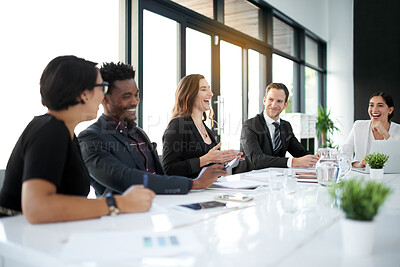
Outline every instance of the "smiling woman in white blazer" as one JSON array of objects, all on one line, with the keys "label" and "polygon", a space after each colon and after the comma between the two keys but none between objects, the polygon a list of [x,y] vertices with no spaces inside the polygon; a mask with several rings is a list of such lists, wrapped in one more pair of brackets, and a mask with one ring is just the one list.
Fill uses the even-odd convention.
[{"label": "smiling woman in white blazer", "polygon": [[373,140],[377,140],[400,139],[400,125],[391,121],[394,110],[394,103],[392,98],[389,94],[382,92],[377,92],[370,97],[369,104],[368,113],[370,117],[370,120],[361,120],[355,121],[352,129],[346,141],[345,145],[352,148],[354,154],[353,167],[362,168],[366,166],[366,163],[362,159],[369,153],[371,144]]}]

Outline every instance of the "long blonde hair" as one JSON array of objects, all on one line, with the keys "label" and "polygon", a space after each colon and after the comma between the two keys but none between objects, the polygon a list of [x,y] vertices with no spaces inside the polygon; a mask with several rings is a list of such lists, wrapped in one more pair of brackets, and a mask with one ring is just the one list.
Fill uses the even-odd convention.
[{"label": "long blonde hair", "polygon": [[[198,74],[191,74],[182,78],[179,83],[176,90],[175,97],[175,102],[174,106],[172,110],[172,119],[178,117],[189,118],[192,114],[194,102],[199,91],[199,81],[206,78],[202,75]],[[212,108],[210,105],[210,112],[208,118],[214,123],[213,117],[214,113]],[[207,119],[206,111],[203,114],[203,122]]]}]

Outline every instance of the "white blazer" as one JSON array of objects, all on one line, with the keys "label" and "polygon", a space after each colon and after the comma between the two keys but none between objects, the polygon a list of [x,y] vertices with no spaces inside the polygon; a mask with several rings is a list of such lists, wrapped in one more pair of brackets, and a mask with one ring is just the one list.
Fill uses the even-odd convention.
[{"label": "white blazer", "polygon": [[[347,152],[352,151],[354,155],[354,161],[360,161],[369,153],[372,141],[375,140],[370,126],[371,122],[370,120],[359,120],[354,122],[353,127],[347,139],[343,148]],[[391,122],[389,130],[390,137],[389,140],[393,139],[398,140],[400,139],[400,124],[395,123]]]}]

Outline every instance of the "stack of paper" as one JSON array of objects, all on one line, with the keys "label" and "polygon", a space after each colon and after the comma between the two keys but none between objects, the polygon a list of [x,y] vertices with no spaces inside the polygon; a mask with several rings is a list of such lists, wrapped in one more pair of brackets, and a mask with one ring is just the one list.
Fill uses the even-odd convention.
[{"label": "stack of paper", "polygon": [[317,176],[316,172],[296,172],[296,177],[298,182],[314,183],[318,183]]}]

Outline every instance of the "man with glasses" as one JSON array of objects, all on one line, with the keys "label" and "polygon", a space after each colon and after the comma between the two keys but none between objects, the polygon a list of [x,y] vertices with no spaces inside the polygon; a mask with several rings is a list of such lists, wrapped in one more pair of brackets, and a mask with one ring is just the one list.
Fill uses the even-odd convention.
[{"label": "man with glasses", "polygon": [[227,174],[222,165],[215,165],[208,168],[196,179],[192,179],[180,176],[166,176],[157,154],[155,143],[151,143],[145,132],[140,128],[136,126],[136,110],[139,103],[139,90],[134,79],[136,73],[130,65],[120,63],[104,63],[100,70],[103,79],[107,84],[101,85],[105,91],[105,96],[103,102],[104,112],[97,121],[79,134],[79,141],[83,158],[92,178],[91,183],[95,190],[97,196],[103,196],[109,193],[121,193],[130,186],[134,184],[141,184],[159,194],[186,194],[192,189],[199,189],[209,187],[219,176]]},{"label": "man with glasses", "polygon": [[[279,118],[280,113],[288,106],[289,91],[285,85],[281,83],[270,83],[266,89],[266,94],[263,100],[265,108],[263,112],[248,120],[243,124],[240,143],[241,151],[246,155],[246,160],[240,163],[238,167],[234,170],[235,173],[271,167],[296,167],[309,168],[317,163],[319,156],[313,155],[304,148],[294,135],[290,123]],[[285,157],[286,152],[288,152],[294,157]]]}]

